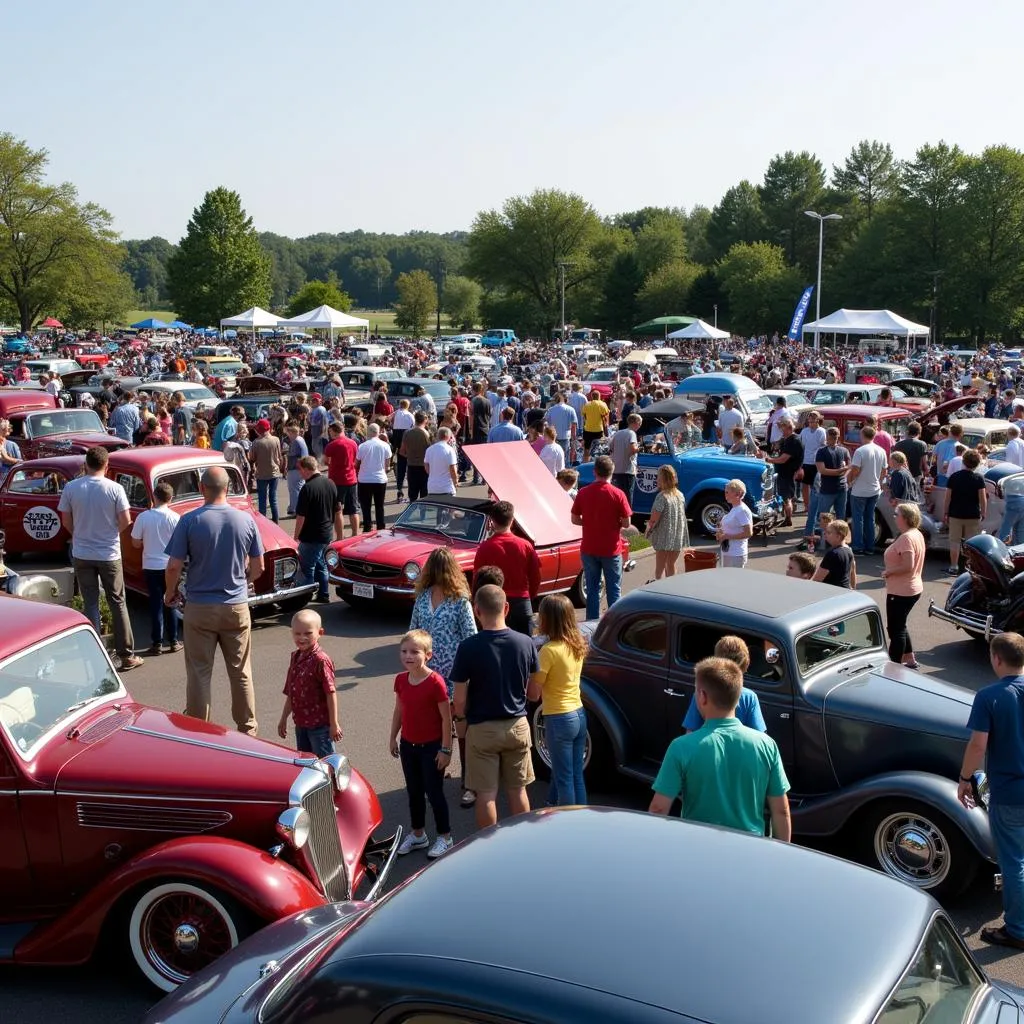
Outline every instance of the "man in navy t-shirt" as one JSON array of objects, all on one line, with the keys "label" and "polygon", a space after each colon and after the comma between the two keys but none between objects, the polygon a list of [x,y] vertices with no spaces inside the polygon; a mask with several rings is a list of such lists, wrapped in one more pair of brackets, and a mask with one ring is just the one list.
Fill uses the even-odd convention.
[{"label": "man in navy t-shirt", "polygon": [[998,862],[1003,876],[1004,922],[1002,926],[982,928],[981,939],[990,943],[1024,949],[1024,637],[1016,633],[1003,633],[993,638],[990,645],[990,661],[999,680],[976,693],[967,726],[971,733],[960,771],[958,798],[967,807],[973,806],[971,776],[985,765],[990,788],[989,819]]}]

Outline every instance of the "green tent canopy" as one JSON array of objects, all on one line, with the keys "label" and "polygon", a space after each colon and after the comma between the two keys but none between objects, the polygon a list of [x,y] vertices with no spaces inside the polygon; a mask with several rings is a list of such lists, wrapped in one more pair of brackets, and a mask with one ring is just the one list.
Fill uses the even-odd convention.
[{"label": "green tent canopy", "polygon": [[655,318],[633,327],[631,333],[640,335],[661,336],[666,336],[669,330],[685,327],[695,322],[697,318],[683,315],[670,315]]}]

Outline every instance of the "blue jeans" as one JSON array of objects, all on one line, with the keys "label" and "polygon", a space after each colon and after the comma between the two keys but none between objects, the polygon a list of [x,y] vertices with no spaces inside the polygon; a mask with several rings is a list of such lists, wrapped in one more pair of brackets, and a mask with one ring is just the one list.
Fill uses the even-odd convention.
[{"label": "blue jeans", "polygon": [[298,495],[304,483],[298,469],[287,471],[288,503],[288,514],[293,515],[297,506]]},{"label": "blue jeans", "polygon": [[1024,939],[1024,805],[1000,805],[993,801],[989,808],[990,825],[1003,883],[1002,893],[1005,927],[1010,934],[1019,939]]},{"label": "blue jeans", "polygon": [[321,599],[329,599],[329,586],[328,571],[325,560],[325,555],[328,545],[323,543],[307,542],[299,541],[298,546],[298,552],[301,574],[305,583],[316,583],[318,587],[316,596]]},{"label": "blue jeans", "polygon": [[804,538],[810,537],[814,534],[818,526],[819,510],[819,493],[815,488],[811,487],[809,497],[805,527],[803,533]]},{"label": "blue jeans", "polygon": [[544,717],[545,742],[550,755],[552,771],[548,799],[550,806],[584,805],[587,801],[583,770],[587,727],[586,712],[582,707],[575,711]]},{"label": "blue jeans", "polygon": [[823,513],[832,512],[837,519],[846,519],[847,508],[848,489],[844,488],[833,494],[823,494],[818,492],[815,504],[815,515],[818,519]]},{"label": "blue jeans", "polygon": [[330,736],[330,725],[315,727],[303,727],[295,726],[296,742],[296,747],[299,752],[311,753],[319,757],[323,757],[334,753],[334,746]]},{"label": "blue jeans", "polygon": [[271,479],[257,479],[257,493],[259,513],[265,516],[267,512],[268,498],[272,521],[278,524],[279,520],[278,495],[278,478]]},{"label": "blue jeans", "polygon": [[875,547],[875,529],[874,516],[879,494],[866,497],[851,495],[850,499],[852,506],[852,545],[855,552],[866,551],[873,551]]},{"label": "blue jeans", "polygon": [[151,628],[151,642],[154,647],[162,643],[170,645],[178,641],[178,619],[174,609],[164,605],[165,581],[165,570],[144,569],[144,574],[147,582]]},{"label": "blue jeans", "polygon": [[1024,495],[1008,495],[1005,500],[1004,515],[999,530],[999,538],[1005,541],[1010,538],[1007,542],[1015,545],[1024,542]]},{"label": "blue jeans", "polygon": [[600,581],[603,573],[605,583],[608,607],[612,606],[620,597],[622,566],[621,555],[608,557],[583,554],[582,561],[587,593],[586,609],[587,619],[597,619],[600,615]]}]

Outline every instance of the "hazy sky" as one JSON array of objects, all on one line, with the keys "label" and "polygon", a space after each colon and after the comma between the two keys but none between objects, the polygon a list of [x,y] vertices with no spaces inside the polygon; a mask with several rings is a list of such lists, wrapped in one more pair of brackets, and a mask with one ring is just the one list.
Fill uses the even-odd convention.
[{"label": "hazy sky", "polygon": [[945,139],[973,152],[995,142],[1024,147],[1019,107],[1024,5],[1020,0],[859,0],[632,0],[463,0],[348,2],[341,0],[132,0],[54,0],[3,5],[5,99],[0,128],[51,152],[50,174],[77,183],[82,196],[110,209],[123,236],[179,238],[206,189],[222,185],[238,190],[258,229],[295,236],[360,228],[373,231],[468,229],[476,212],[541,186],[578,191],[603,214],[656,205],[714,204],[726,188],[745,177],[759,181],[773,153],[809,148],[831,168],[861,137],[887,140],[904,157],[920,144]]}]

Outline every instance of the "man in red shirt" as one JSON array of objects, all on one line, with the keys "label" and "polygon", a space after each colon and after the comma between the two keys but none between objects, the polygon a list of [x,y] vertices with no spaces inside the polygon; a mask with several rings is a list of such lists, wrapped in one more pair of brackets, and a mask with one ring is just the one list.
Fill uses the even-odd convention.
[{"label": "man in red shirt", "polygon": [[337,490],[338,502],[344,516],[347,516],[353,536],[358,534],[359,519],[356,502],[357,478],[355,465],[358,446],[355,441],[344,435],[340,424],[332,423],[328,429],[329,440],[324,450],[324,459],[327,464],[329,480],[335,484]]},{"label": "man in red shirt", "polygon": [[600,583],[603,572],[609,607],[619,599],[623,566],[620,551],[622,529],[629,526],[632,513],[629,503],[622,491],[612,484],[613,462],[609,456],[600,456],[594,462],[595,482],[579,489],[571,510],[572,523],[583,526],[581,550],[586,588],[587,619],[597,619],[600,615]]},{"label": "man in red shirt", "polygon": [[527,636],[531,636],[533,614],[532,599],[537,596],[540,584],[540,562],[534,546],[527,540],[512,534],[511,529],[514,518],[514,507],[510,502],[500,501],[491,509],[490,518],[494,528],[493,534],[478,547],[474,563],[474,573],[484,566],[497,566],[504,574],[504,588],[509,609],[506,619],[508,627]]}]

